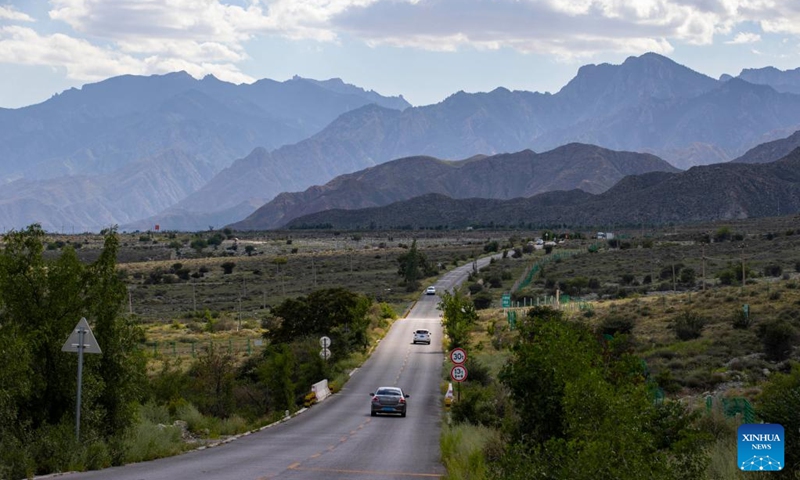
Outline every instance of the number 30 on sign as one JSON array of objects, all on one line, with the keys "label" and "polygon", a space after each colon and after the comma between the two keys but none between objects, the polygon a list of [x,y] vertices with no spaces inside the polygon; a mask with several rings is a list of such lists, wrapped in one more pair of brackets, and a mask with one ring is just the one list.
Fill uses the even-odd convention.
[{"label": "number 30 on sign", "polygon": [[462,382],[467,379],[468,372],[466,368],[462,365],[455,365],[451,370],[451,379],[456,382]]}]

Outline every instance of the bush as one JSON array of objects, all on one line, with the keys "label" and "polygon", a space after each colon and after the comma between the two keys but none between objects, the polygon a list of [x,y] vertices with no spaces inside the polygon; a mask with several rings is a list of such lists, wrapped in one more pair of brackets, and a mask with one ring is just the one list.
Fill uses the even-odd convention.
[{"label": "bush", "polygon": [[605,335],[626,334],[630,334],[634,326],[634,322],[631,318],[615,317],[611,317],[606,317],[601,323],[598,328],[598,333]]},{"label": "bush", "polygon": [[782,266],[774,264],[769,264],[764,267],[764,275],[770,277],[780,277],[782,273]]},{"label": "bush", "polygon": [[491,307],[492,300],[492,296],[489,292],[483,291],[472,296],[473,304],[476,310],[486,309]]},{"label": "bush", "polygon": [[234,262],[226,262],[221,264],[221,268],[223,269],[224,274],[231,274],[233,271],[236,265]]},{"label": "bush", "polygon": [[762,342],[765,354],[768,359],[774,361],[780,361],[784,360],[790,356],[792,348],[797,338],[797,332],[791,324],[784,320],[778,320],[763,324],[759,328],[759,336]]},{"label": "bush", "polygon": [[673,327],[676,335],[679,339],[684,341],[699,338],[706,323],[706,319],[688,310],[673,320]]},{"label": "bush", "polygon": [[747,316],[743,310],[738,310],[733,318],[732,323],[733,328],[738,329],[748,329],[752,323],[752,317],[748,315]]},{"label": "bush", "polygon": [[[800,409],[800,366],[795,365],[789,374],[776,374],[764,387],[756,411],[761,420],[767,423],[776,423],[783,426],[786,437],[784,441],[786,445],[798,445],[800,426],[800,417],[798,413]],[[796,448],[787,448],[785,452],[785,473],[796,472],[800,461],[800,451]]]}]

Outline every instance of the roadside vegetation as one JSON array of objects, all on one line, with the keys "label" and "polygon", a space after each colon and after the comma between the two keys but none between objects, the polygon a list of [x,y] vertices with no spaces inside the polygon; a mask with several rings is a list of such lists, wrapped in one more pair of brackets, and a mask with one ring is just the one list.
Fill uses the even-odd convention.
[{"label": "roadside vegetation", "polygon": [[[460,290],[441,294],[448,348],[467,348],[469,375],[443,429],[442,452],[449,478],[737,478],[735,428],[747,418],[780,423],[794,436],[800,429],[800,371],[797,366],[800,314],[800,231],[792,217],[723,224],[618,231],[612,240],[594,238],[591,232],[554,229],[531,231],[268,232],[247,234],[225,231],[51,236],[35,227],[5,235],[0,256],[0,466],[0,479],[74,470],[94,469],[171,455],[267,425],[312,404],[310,385],[325,378],[338,389],[393,323],[437,276],[459,265],[472,264],[474,268]],[[85,356],[81,441],[74,439],[76,355],[59,350],[79,318],[87,317],[105,354]],[[333,339],[329,362],[319,356],[321,335]],[[498,257],[479,270],[474,262],[481,255],[498,253]],[[504,293],[510,294],[514,320],[500,306]],[[792,469],[800,459],[787,449],[787,463]],[[538,238],[556,243],[537,246]]]},{"label": "roadside vegetation", "polygon": [[[746,478],[736,467],[736,427],[747,422],[781,423],[786,430],[786,445],[797,444],[800,425],[799,309],[797,239],[800,232],[791,227],[775,232],[754,231],[752,222],[744,235],[729,227],[707,226],[717,232],[710,242],[699,228],[650,239],[630,237],[623,249],[618,241],[591,245],[583,253],[551,262],[536,261],[540,266],[527,285],[512,293],[516,322],[495,303],[468,323],[468,340],[459,328],[452,332],[451,344],[469,345],[469,377],[461,386],[460,399],[449,408],[442,434],[442,455],[450,479],[495,479],[522,478],[595,479],[654,478],[719,479]],[[798,478],[800,457],[787,447],[786,468],[777,478]],[[534,305],[554,297],[556,288],[568,295],[560,304]],[[705,286],[701,275],[685,274],[697,252],[697,273],[705,269]],[[662,265],[654,277],[662,280],[641,282],[659,261]],[[476,302],[474,296],[461,299],[467,312]],[[446,304],[443,300],[444,324],[449,334]]]}]

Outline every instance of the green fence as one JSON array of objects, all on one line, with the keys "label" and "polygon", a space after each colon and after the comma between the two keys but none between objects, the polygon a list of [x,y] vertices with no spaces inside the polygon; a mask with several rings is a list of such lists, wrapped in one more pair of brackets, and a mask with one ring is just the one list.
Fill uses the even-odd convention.
[{"label": "green fence", "polygon": [[515,283],[511,290],[513,292],[526,287],[530,284],[534,276],[548,263],[570,257],[582,252],[582,250],[566,250],[554,253],[545,256],[530,266],[523,275],[522,279]]},{"label": "green fence", "polygon": [[[755,423],[755,412],[753,406],[747,399],[739,397],[734,397],[732,398],[716,398],[717,404],[725,416],[732,417],[741,416],[742,422],[745,423]],[[707,413],[710,413],[714,407],[715,397],[707,396],[706,399],[706,405]]]}]

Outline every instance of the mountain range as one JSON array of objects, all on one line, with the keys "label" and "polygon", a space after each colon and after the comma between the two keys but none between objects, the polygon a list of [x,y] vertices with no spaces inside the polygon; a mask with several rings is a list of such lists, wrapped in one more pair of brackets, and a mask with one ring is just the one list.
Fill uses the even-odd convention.
[{"label": "mountain range", "polygon": [[356,171],[398,158],[423,155],[444,159],[468,158],[477,154],[492,154],[525,150],[549,150],[576,141],[618,150],[653,152],[679,168],[730,160],[753,146],[793,133],[800,125],[800,95],[780,93],[769,86],[752,84],[736,78],[723,82],[704,76],[655,53],[627,59],[622,65],[593,65],[582,67],[575,78],[555,95],[498,89],[485,93],[456,93],[438,104],[405,109],[401,112],[370,105],[343,114],[322,131],[306,140],[272,151],[257,151],[233,164],[195,194],[166,211],[141,222],[125,225],[126,229],[143,229],[155,223],[191,230],[210,224],[194,220],[195,215],[205,216],[215,204],[217,216],[236,222],[283,192],[301,191],[313,185],[321,185],[340,174]]},{"label": "mountain range", "polygon": [[278,228],[296,217],[335,208],[350,210],[384,205],[431,193],[437,193],[453,198],[468,198],[507,199],[532,196],[546,191],[579,189],[591,193],[600,193],[610,188],[625,176],[655,171],[675,172],[679,171],[660,158],[647,154],[613,151],[591,145],[570,144],[540,154],[527,150],[518,153],[476,157],[461,161],[448,161],[422,156],[399,159],[350,174],[339,176],[322,186],[315,186],[298,193],[282,193],[240,222],[234,223],[229,227],[238,230],[264,230]]},{"label": "mountain range", "polygon": [[287,224],[288,228],[377,229],[388,228],[463,228],[471,226],[599,226],[681,223],[786,215],[800,213],[800,147],[782,159],[769,163],[744,163],[732,162],[696,167],[679,173],[653,172],[626,177],[609,190],[596,195],[581,190],[555,191],[529,197],[507,200],[481,199],[456,199],[433,193],[379,207],[354,210],[335,209],[295,218]]},{"label": "mountain range", "polygon": [[627,59],[620,65],[605,64],[581,66],[575,78],[555,94],[496,89],[485,93],[457,92],[436,105],[411,107],[400,97],[384,97],[337,80],[319,81],[296,77],[283,83],[264,79],[250,85],[234,85],[209,77],[197,81],[184,72],[152,77],[124,76],[66,91],[41,104],[14,110],[0,110],[0,226],[19,229],[35,221],[54,231],[66,225],[83,230],[96,230],[115,223],[128,230],[149,229],[158,223],[165,229],[198,230],[238,222],[283,192],[298,192],[341,176],[403,157],[428,156],[448,160],[529,150],[548,151],[575,141],[620,151],[652,153],[680,168],[726,161],[742,155],[756,145],[788,136],[800,127],[800,95],[792,93],[793,72],[743,71],[737,78],[713,79],[653,53]]}]

